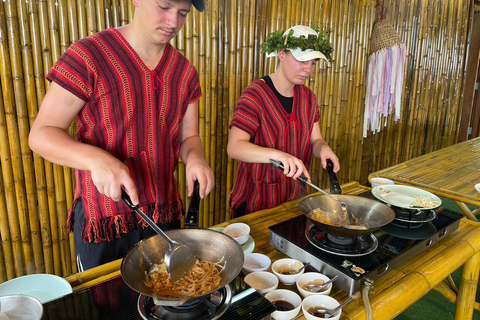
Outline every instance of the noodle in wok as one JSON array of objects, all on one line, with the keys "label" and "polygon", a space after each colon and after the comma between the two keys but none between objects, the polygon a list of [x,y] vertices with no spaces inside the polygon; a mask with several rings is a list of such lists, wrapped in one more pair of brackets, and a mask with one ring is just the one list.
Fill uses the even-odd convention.
[{"label": "noodle in wok", "polygon": [[178,298],[198,296],[215,290],[219,285],[221,281],[220,273],[223,271],[224,266],[222,266],[217,263],[207,262],[208,261],[202,262],[197,259],[196,263],[190,272],[184,277],[174,282],[171,281],[165,267],[164,263],[159,265],[157,264],[152,267],[147,277],[146,286],[149,287],[156,296],[164,298]]}]

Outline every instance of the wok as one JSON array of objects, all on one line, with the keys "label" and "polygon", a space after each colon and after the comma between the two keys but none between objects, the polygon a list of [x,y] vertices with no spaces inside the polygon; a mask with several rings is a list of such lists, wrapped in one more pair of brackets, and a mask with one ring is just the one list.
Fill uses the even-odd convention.
[{"label": "wok", "polygon": [[225,266],[224,270],[220,274],[222,278],[220,285],[212,291],[199,296],[180,298],[172,298],[156,297],[152,292],[145,284],[146,277],[151,267],[155,264],[160,264],[164,257],[168,245],[158,234],[139,242],[129,250],[123,259],[121,266],[121,274],[123,279],[130,288],[144,295],[155,297],[160,301],[162,305],[171,306],[178,306],[204,297],[228,284],[238,275],[242,268],[244,260],[244,252],[240,245],[232,238],[220,232],[206,229],[174,229],[165,232],[171,239],[182,242],[189,247],[194,255],[202,261],[217,262]]},{"label": "wok", "polygon": [[[328,233],[346,237],[357,237],[370,235],[383,226],[389,223],[395,218],[395,214],[393,210],[384,204],[374,200],[358,196],[346,195],[335,195],[336,198],[343,201],[347,204],[348,210],[355,212],[355,216],[360,223],[366,227],[365,229],[355,229],[344,227],[339,217],[343,217],[343,213],[340,204],[336,201],[324,195],[314,195],[302,200],[300,204],[300,208],[303,214],[307,217],[320,229]],[[315,218],[313,210],[320,209],[325,215],[325,219]],[[327,220],[339,219],[340,223],[328,223]],[[345,219],[345,224],[349,223]]]},{"label": "wok", "polygon": [[[348,210],[352,212],[358,221],[364,228],[350,228],[343,226],[349,224],[345,217],[344,217],[340,203],[324,195],[315,195],[302,200],[300,204],[300,208],[303,214],[307,217],[320,229],[328,233],[346,237],[357,237],[370,235],[383,226],[394,220],[395,216],[395,212],[388,206],[378,201],[360,196],[344,195],[334,195],[337,199],[345,202]],[[333,170],[333,164],[329,159],[327,162],[327,169],[329,176],[331,193],[341,193],[340,185],[336,176]],[[324,212],[320,215],[313,214],[316,208]]]}]

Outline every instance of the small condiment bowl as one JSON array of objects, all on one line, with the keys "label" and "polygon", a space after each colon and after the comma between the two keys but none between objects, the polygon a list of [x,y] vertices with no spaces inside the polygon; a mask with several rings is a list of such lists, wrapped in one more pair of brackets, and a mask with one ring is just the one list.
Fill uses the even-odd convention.
[{"label": "small condiment bowl", "polygon": [[285,259],[280,259],[276,261],[272,265],[272,271],[279,279],[284,285],[293,285],[301,274],[305,273],[303,268],[299,273],[293,274],[285,274],[285,272],[296,270],[299,270],[304,264],[298,260],[287,258],[283,258]]},{"label": "small condiment bowl", "polygon": [[332,283],[328,284],[322,291],[317,292],[313,292],[306,289],[305,290],[305,286],[309,284],[316,284],[321,285],[331,279],[329,277],[321,273],[315,272],[308,272],[299,276],[296,282],[297,287],[298,291],[304,298],[310,295],[329,295],[332,289]]},{"label": "small condiment bowl", "polygon": [[271,261],[269,257],[263,254],[257,253],[249,253],[251,254],[246,254],[244,258],[244,263],[242,269],[244,274],[246,275],[253,272],[263,271],[267,271],[271,265]]},{"label": "small condiment bowl", "polygon": [[261,294],[265,294],[273,290],[277,289],[279,282],[278,278],[272,273],[265,271],[260,271],[258,272],[252,272],[245,276],[244,281],[258,292]]},{"label": "small condiment bowl", "polygon": [[31,296],[20,294],[13,295],[6,295],[0,297],[0,313],[4,314],[10,319],[22,319],[41,320],[43,313],[43,306],[41,302],[37,299]]},{"label": "small condiment bowl", "polygon": [[476,186],[474,186],[476,190],[476,191],[480,193],[480,183],[476,184],[474,185]]},{"label": "small condiment bowl", "polygon": [[265,298],[274,304],[277,310],[272,313],[271,317],[277,320],[288,320],[292,319],[297,316],[301,308],[302,300],[300,296],[296,293],[290,290],[282,289],[276,289],[265,294]]},{"label": "small condiment bowl", "polygon": [[248,241],[250,234],[250,228],[247,224],[243,223],[233,223],[224,228],[223,233],[224,233],[231,237],[235,240],[241,245],[242,245]]},{"label": "small condiment bowl", "polygon": [[[334,309],[341,304],[335,299],[327,295],[311,295],[304,298],[302,302],[302,310],[304,315],[307,320],[318,320],[322,318],[315,316],[308,312],[312,308]],[[332,320],[339,320],[343,309],[340,309],[336,315],[327,319]]]},{"label": "small condiment bowl", "polygon": [[376,177],[378,178],[372,178],[370,182],[371,184],[372,189],[380,185],[393,185],[395,184],[394,181],[390,180],[391,179]]}]

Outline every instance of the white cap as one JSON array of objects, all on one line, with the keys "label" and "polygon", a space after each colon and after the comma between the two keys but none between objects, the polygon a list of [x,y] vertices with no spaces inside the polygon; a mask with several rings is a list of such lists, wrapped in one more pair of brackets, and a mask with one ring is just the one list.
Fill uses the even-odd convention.
[{"label": "white cap", "polygon": [[[315,59],[325,59],[328,63],[328,60],[322,52],[311,49],[302,50],[301,48],[288,48],[294,57],[298,61],[307,61]],[[316,31],[309,27],[301,25],[297,25],[288,29],[282,36],[288,36],[288,35],[292,29],[293,33],[291,36],[299,38],[301,36],[307,38],[311,35],[318,37],[318,33]],[[268,53],[267,57],[271,57],[278,56],[278,52],[273,52],[269,54]]]}]

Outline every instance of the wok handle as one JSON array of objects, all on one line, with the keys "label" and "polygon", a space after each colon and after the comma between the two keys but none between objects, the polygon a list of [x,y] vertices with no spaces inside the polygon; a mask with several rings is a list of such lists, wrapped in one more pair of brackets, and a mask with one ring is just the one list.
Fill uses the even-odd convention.
[{"label": "wok handle", "polygon": [[185,219],[185,228],[198,228],[198,220],[199,212],[200,200],[201,200],[199,192],[199,184],[198,180],[195,180],[194,184],[194,188],[189,207]]},{"label": "wok handle", "polygon": [[327,159],[327,164],[326,169],[328,173],[329,177],[330,185],[330,194],[341,194],[342,192],[338,179],[334,171],[333,170],[333,166],[334,168],[333,162],[329,159]]}]

